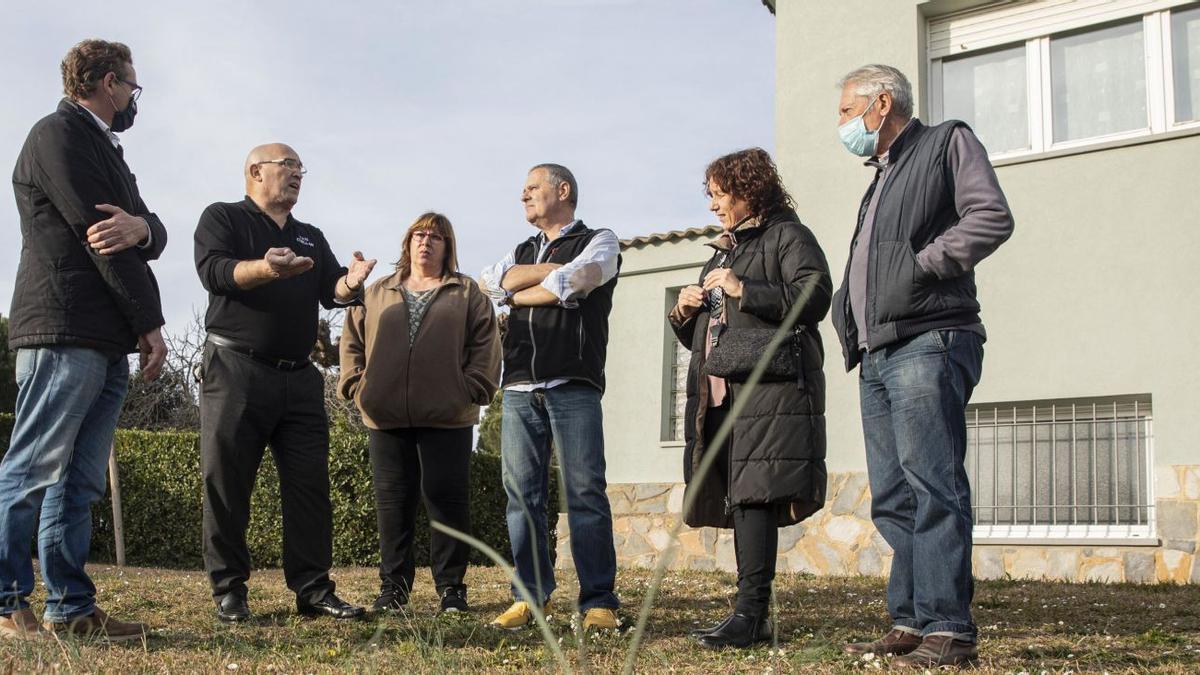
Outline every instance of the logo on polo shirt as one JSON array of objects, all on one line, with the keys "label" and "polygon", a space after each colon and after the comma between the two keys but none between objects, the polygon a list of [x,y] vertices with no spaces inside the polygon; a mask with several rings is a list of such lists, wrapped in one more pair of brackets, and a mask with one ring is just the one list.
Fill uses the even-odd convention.
[{"label": "logo on polo shirt", "polygon": [[296,238],[297,243],[303,244],[309,247],[315,247],[312,241],[306,237],[302,235],[298,235]]}]

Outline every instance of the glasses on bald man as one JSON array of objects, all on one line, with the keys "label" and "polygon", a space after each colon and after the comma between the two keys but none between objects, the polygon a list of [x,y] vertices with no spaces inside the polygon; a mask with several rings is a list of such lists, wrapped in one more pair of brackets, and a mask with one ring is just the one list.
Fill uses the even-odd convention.
[{"label": "glasses on bald man", "polygon": [[265,160],[254,163],[257,164],[278,164],[290,171],[297,171],[302,175],[307,175],[307,168],[298,160],[290,158],[284,158],[282,159]]}]

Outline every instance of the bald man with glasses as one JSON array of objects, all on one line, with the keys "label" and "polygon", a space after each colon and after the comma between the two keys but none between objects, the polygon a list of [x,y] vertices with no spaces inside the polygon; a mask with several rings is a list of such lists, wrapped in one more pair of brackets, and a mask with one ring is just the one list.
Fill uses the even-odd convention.
[{"label": "bald man with glasses", "polygon": [[269,444],[279,473],[282,504],[285,581],[296,596],[299,613],[345,619],[361,616],[365,610],[338,599],[328,572],[332,562],[332,515],[329,497],[328,460],[329,432],[324,400],[324,379],[308,358],[317,338],[318,306],[332,309],[358,303],[366,280],[376,262],[355,252],[348,269],[340,265],[320,230],[291,216],[307,170],[293,148],[279,143],[254,147],[243,166],[247,196],[240,202],[211,204],[203,213],[195,233],[195,261],[202,284],[210,295],[205,321],[207,336],[201,368],[201,467],[204,480],[203,540],[204,558],[220,620],[233,624],[250,618],[246,586],[252,566],[245,536],[249,520],[250,497],[265,447]]}]

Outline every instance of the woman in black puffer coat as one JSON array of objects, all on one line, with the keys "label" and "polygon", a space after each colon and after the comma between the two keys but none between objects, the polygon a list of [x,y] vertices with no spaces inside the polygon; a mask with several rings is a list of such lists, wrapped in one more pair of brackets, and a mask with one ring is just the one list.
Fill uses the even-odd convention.
[{"label": "woman in black puffer coat", "polygon": [[[689,526],[733,527],[738,564],[738,591],[735,612],[715,626],[692,633],[706,647],[747,646],[770,638],[771,630],[767,618],[780,528],[800,522],[823,506],[826,491],[823,350],[817,326],[830,308],[832,284],[824,254],[810,230],[800,223],[769,154],[755,147],[713,160],[704,174],[711,207],[725,231],[710,245],[715,252],[701,272],[698,284],[683,288],[668,318],[679,340],[692,351],[687,380],[684,469],[688,495],[696,497],[683,517]],[[791,351],[798,374],[786,381],[767,377],[751,390],[740,382],[709,376],[704,368],[714,333],[728,341],[738,329],[779,328],[797,301],[804,303],[783,347]],[[735,400],[744,404],[720,447],[711,443]],[[695,475],[707,453],[719,453],[706,476]],[[792,340],[800,347],[796,358]]]}]

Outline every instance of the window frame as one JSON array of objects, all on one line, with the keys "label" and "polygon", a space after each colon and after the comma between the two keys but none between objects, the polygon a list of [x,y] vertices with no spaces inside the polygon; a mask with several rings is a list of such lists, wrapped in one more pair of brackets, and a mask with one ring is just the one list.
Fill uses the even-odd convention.
[{"label": "window frame", "polygon": [[[973,539],[982,544],[1000,544],[1009,542],[1025,544],[1035,541],[1047,544],[1082,545],[1092,541],[1106,546],[1118,542],[1130,545],[1158,545],[1155,499],[1155,449],[1153,396],[1146,394],[1133,395],[1012,402],[973,403],[969,405],[966,420],[969,429],[974,421],[979,429],[987,427],[979,423],[978,410],[993,409],[998,412],[1005,409],[1032,410],[1031,425],[1040,424],[1036,411],[1052,410],[1051,424],[1074,424],[1087,419],[1073,416],[1059,418],[1052,412],[1057,408],[1092,405],[1095,411],[1097,405],[1144,403],[1146,407],[1143,412],[1134,415],[1137,424],[1143,426],[1144,456],[1139,459],[1144,463],[1145,478],[1145,504],[1132,504],[1127,506],[1146,509],[1145,522],[1135,523],[974,523]],[[972,484],[971,503],[973,516],[977,507],[976,501],[978,493],[971,475],[967,477]],[[968,443],[967,453],[975,452],[979,462],[980,441],[977,433],[974,445]],[[1087,508],[1087,504],[1079,505],[1058,504],[1048,508]],[[981,508],[1010,508],[1010,506],[993,504]],[[1022,509],[1039,508],[1014,504],[1012,508]],[[1079,471],[1073,461],[1072,470]],[[1053,426],[1050,437],[1055,438]]]},{"label": "window frame", "polygon": [[[673,372],[678,341],[667,319],[663,318],[664,331],[661,390],[660,431],[659,442],[661,447],[681,447],[686,443],[684,438],[673,438],[672,411],[673,413],[672,397],[675,392]],[[666,317],[674,306],[680,290],[687,284],[665,288],[664,309],[663,316]],[[686,400],[686,373],[683,393]]]},{"label": "window frame", "polygon": [[[1125,17],[1101,21],[1067,30],[1050,31],[1030,38],[966,49],[953,54],[926,58],[930,120],[935,124],[944,121],[943,80],[943,61],[976,54],[982,54],[1025,45],[1027,127],[1029,136],[1028,148],[988,153],[993,162],[1037,157],[1052,153],[1082,151],[1114,143],[1154,140],[1158,136],[1174,132],[1200,131],[1200,119],[1179,122],[1175,119],[1174,54],[1171,18],[1174,13],[1199,8],[1200,3],[1187,3]],[[1054,128],[1050,50],[1051,40],[1136,21],[1141,16],[1146,83],[1146,126],[1133,130],[1057,142],[1053,138]],[[945,18],[930,17],[929,22]]]}]

